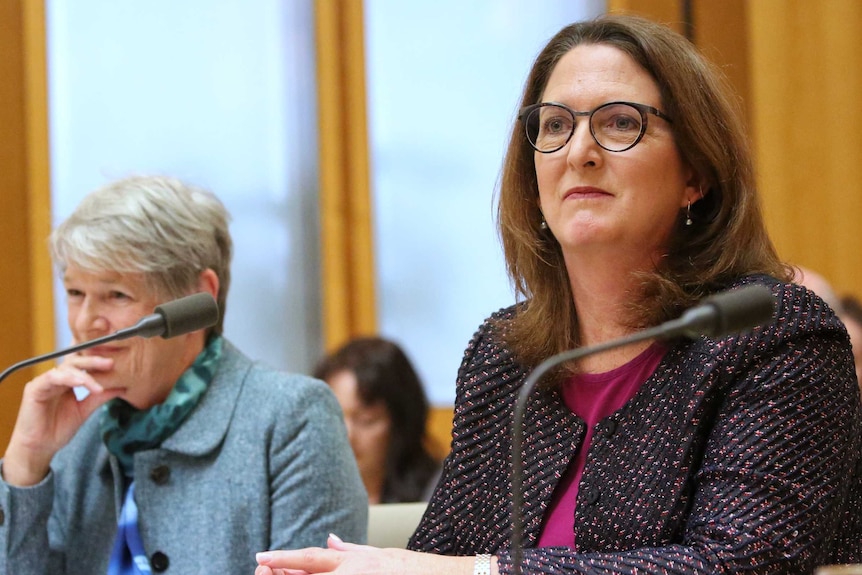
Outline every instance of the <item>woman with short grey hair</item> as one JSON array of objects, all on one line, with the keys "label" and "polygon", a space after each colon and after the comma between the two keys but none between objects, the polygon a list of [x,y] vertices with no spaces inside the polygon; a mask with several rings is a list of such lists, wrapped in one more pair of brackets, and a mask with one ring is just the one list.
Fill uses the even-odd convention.
[{"label": "woman with short grey hair", "polygon": [[221,201],[209,191],[185,183],[175,178],[137,176],[111,183],[84,198],[71,216],[56,228],[50,237],[53,260],[62,273],[70,263],[84,270],[96,272],[110,269],[118,272],[143,274],[155,293],[170,298],[181,297],[195,287],[199,273],[209,268],[213,270],[219,279],[218,305],[220,314],[219,322],[213,329],[214,333],[222,334],[226,300],[230,282],[230,266],[232,255],[232,242],[229,231],[229,215]]},{"label": "woman with short grey hair", "polygon": [[[251,568],[255,550],[323,545],[329,533],[350,533],[353,538],[365,538],[367,500],[346,436],[339,406],[325,383],[304,376],[282,373],[251,361],[222,335],[232,249],[227,210],[213,193],[167,177],[132,177],[109,184],[87,196],[51,236],[52,255],[64,280],[70,329],[76,342],[88,341],[131,326],[163,302],[201,291],[213,295],[221,313],[216,326],[167,339],[132,338],[104,344],[68,356],[60,365],[26,384],[16,424],[0,469],[0,502],[6,518],[0,524],[0,574],[134,574],[166,571],[195,573],[202,553],[220,573],[239,573]],[[81,400],[75,388],[87,390]]]}]

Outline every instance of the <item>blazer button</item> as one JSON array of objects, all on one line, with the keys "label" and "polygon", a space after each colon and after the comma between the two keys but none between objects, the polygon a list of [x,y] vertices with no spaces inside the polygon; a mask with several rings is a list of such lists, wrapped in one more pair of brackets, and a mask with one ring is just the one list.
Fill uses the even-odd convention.
[{"label": "blazer button", "polygon": [[170,477],[170,468],[165,465],[159,465],[150,470],[150,478],[155,484],[160,485],[164,485],[169,481]]},{"label": "blazer button", "polygon": [[153,571],[158,572],[162,572],[166,571],[169,565],[169,560],[167,556],[162,551],[157,551],[151,556],[150,561],[151,567]]},{"label": "blazer button", "polygon": [[617,429],[617,421],[610,419],[606,423],[606,427],[605,434],[607,437],[611,437],[616,433]]},{"label": "blazer button", "polygon": [[600,494],[598,488],[592,486],[588,486],[584,494],[586,503],[590,505],[594,504],[600,499]]}]

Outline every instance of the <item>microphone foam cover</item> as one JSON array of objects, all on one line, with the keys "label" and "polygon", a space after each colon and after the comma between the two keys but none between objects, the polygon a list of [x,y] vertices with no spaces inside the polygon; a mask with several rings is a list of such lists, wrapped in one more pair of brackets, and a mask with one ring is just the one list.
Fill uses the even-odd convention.
[{"label": "microphone foam cover", "polygon": [[217,303],[210,293],[202,292],[168,302],[155,307],[154,312],[164,317],[165,328],[161,338],[166,339],[206,328],[215,325],[219,319],[219,311]]},{"label": "microphone foam cover", "polygon": [[705,334],[711,336],[721,336],[748,330],[753,327],[765,324],[771,320],[776,306],[775,297],[767,286],[760,284],[751,284],[740,288],[720,293],[705,299],[703,303],[712,306],[716,312],[712,332]]}]

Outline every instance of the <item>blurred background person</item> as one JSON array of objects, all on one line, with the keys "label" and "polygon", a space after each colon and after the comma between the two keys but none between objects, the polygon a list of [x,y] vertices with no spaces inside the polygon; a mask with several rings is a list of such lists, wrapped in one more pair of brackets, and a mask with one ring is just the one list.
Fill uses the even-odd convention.
[{"label": "blurred background person", "polygon": [[[171,338],[129,338],[68,355],[59,365],[26,384],[16,423],[3,460],[0,502],[3,511],[2,572],[16,575],[127,574],[166,571],[181,573],[198,572],[198,558],[204,555],[221,574],[247,571],[254,551],[272,544],[293,547],[324,544],[328,533],[344,531],[365,537],[367,504],[337,403],[324,383],[302,375],[282,373],[253,362],[222,336],[232,251],[226,209],[212,193],[166,177],[135,177],[117,181],[89,194],[50,237],[51,251],[65,286],[69,325],[75,342],[88,341],[134,325],[162,302],[198,292],[208,292],[218,302],[220,318],[216,326]],[[89,392],[79,401],[74,389],[80,387]]]},{"label": "blurred background person", "polygon": [[370,504],[427,501],[435,484],[440,465],[428,448],[426,430],[429,406],[422,383],[407,355],[395,342],[379,337],[362,337],[350,341],[320,361],[313,374],[331,387],[342,409],[351,446],[355,455]]},{"label": "blurred background person", "polygon": [[830,281],[823,275],[809,268],[802,266],[793,266],[793,281],[804,286],[816,294],[835,310],[839,309],[841,304],[840,300]]},{"label": "blurred background person", "polygon": [[862,303],[855,297],[849,295],[842,297],[839,312],[839,317],[845,325],[849,334],[853,351],[857,380],[862,391]]},{"label": "blurred background person", "polygon": [[853,351],[857,380],[862,391],[862,348],[862,307],[857,299],[850,295],[839,297],[827,278],[814,270],[801,266],[796,266],[792,269],[794,274],[793,281],[809,289],[822,299],[833,309],[844,324],[849,334]]}]

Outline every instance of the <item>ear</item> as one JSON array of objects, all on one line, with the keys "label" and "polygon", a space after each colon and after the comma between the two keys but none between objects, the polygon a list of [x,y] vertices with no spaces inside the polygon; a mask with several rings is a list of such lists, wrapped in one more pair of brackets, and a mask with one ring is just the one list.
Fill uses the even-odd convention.
[{"label": "ear", "polygon": [[219,279],[215,271],[210,268],[207,268],[200,273],[198,281],[198,291],[210,293],[214,299],[218,299],[220,283]]},{"label": "ear", "polygon": [[690,205],[693,205],[697,202],[703,199],[708,192],[708,181],[694,170],[690,170],[690,174],[686,182],[685,190],[682,199],[681,207],[685,208]]}]

